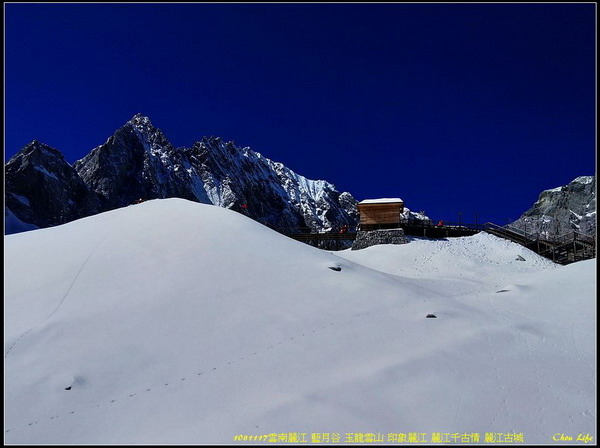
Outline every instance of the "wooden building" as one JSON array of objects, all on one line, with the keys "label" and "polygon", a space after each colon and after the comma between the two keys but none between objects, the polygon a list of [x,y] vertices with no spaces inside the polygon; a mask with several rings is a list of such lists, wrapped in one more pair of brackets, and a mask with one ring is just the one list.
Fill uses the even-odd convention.
[{"label": "wooden building", "polygon": [[360,215],[360,230],[366,230],[383,229],[396,228],[400,226],[400,215],[404,210],[404,204],[402,200],[398,198],[384,198],[380,199],[374,199],[364,200],[358,203],[358,208]]}]

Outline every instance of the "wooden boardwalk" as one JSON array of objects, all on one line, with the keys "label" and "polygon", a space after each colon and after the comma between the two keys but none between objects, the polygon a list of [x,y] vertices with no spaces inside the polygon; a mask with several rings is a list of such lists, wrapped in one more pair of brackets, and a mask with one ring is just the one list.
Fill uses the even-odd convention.
[{"label": "wooden boardwalk", "polygon": [[410,223],[402,224],[401,225],[406,235],[433,238],[461,237],[474,235],[482,231],[484,227],[474,224],[450,223],[439,225],[430,225]]},{"label": "wooden boardwalk", "polygon": [[[450,223],[439,225],[421,224],[404,222],[399,225],[391,226],[380,226],[369,230],[392,228],[403,228],[406,235],[431,238],[441,238],[470,236],[483,231],[517,243],[557,263],[565,265],[573,262],[596,257],[596,240],[594,236],[586,235],[579,232],[573,232],[550,239],[527,233],[510,225],[500,226],[489,222],[483,225],[474,224]],[[301,228],[293,229],[274,229],[293,239],[328,250],[341,250],[349,247],[356,238],[356,228],[343,233],[337,232],[327,232],[321,233],[313,232],[308,228]]]},{"label": "wooden boardwalk", "polygon": [[491,223],[485,223],[484,230],[488,233],[510,240],[524,246],[537,253],[557,263],[564,265],[579,261],[596,257],[596,240],[594,236],[574,231],[569,233],[551,238],[545,238],[535,234],[530,234],[520,229],[509,225],[505,226],[501,226]]},{"label": "wooden boardwalk", "polygon": [[[388,225],[370,226],[363,230],[379,230],[397,228],[402,228],[406,235],[433,238],[439,238],[469,236],[476,234],[483,230],[483,226],[464,224],[451,223],[443,225],[412,223],[405,222],[398,225]],[[294,229],[287,228],[283,229],[274,229],[280,232],[291,238],[314,245],[320,242],[355,241],[357,232],[355,228],[343,233],[335,232],[325,232],[321,233],[311,232],[309,228],[300,228]]]}]

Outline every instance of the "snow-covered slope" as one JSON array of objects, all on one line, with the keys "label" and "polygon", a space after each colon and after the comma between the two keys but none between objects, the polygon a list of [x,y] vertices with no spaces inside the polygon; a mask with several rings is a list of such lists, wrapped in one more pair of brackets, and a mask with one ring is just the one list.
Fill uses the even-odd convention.
[{"label": "snow-covered slope", "polygon": [[5,237],[5,317],[5,442],[10,443],[191,443],[234,443],[236,435],[303,434],[309,444],[318,433],[339,434],[341,443],[352,433],[392,434],[418,432],[430,440],[434,433],[480,433],[522,434],[526,443],[553,443],[553,434],[595,433],[595,259],[566,266],[553,265],[520,247],[488,235],[442,241],[414,240],[408,245],[374,247],[335,255],[286,238],[234,211],[179,199],[150,201],[89,217],[60,226]]}]

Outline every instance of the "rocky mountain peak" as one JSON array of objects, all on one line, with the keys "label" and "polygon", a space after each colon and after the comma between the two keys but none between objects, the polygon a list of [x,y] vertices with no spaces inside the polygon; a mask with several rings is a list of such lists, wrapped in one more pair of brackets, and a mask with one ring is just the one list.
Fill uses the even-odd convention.
[{"label": "rocky mountain peak", "polygon": [[17,217],[19,221],[39,227],[46,227],[64,223],[97,212],[99,205],[98,199],[89,190],[72,166],[67,162],[61,152],[37,140],[33,140],[20,151],[11,158],[5,166],[5,203],[7,208]]},{"label": "rocky mountain peak", "polygon": [[543,191],[533,206],[511,225],[527,232],[550,238],[574,231],[592,235],[596,233],[596,202],[595,198],[596,182],[595,176],[579,176],[566,185],[561,186]]},{"label": "rocky mountain peak", "polygon": [[64,156],[60,151],[48,145],[43,143],[36,139],[35,139],[26,145],[7,162],[11,164],[11,161],[20,159],[40,161],[44,160],[57,159],[66,163]]},{"label": "rocky mountain peak", "polygon": [[125,126],[130,126],[136,131],[145,136],[150,136],[160,130],[154,127],[149,118],[139,113],[137,113],[127,122]]},{"label": "rocky mountain peak", "polygon": [[151,125],[150,119],[146,116],[141,113],[138,112],[127,122],[135,125],[142,124],[146,124]]},{"label": "rocky mountain peak", "polygon": [[137,113],[118,131],[127,133],[133,130],[133,132],[140,140],[143,144],[146,150],[152,154],[155,155],[174,150],[173,146],[171,144],[161,130],[155,127],[147,116]]},{"label": "rocky mountain peak", "polygon": [[12,157],[7,163],[5,167],[5,172],[13,175],[22,177],[26,175],[31,176],[44,176],[48,177],[50,181],[59,180],[63,180],[71,176],[71,167],[65,159],[62,153],[56,149],[37,140],[33,140]]}]

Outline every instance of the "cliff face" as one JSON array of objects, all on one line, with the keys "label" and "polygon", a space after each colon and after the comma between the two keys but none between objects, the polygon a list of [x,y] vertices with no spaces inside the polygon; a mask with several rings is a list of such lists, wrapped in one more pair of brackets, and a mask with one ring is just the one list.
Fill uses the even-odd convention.
[{"label": "cliff face", "polygon": [[24,223],[40,227],[53,226],[96,213],[101,210],[99,198],[88,187],[59,151],[49,146],[34,140],[9,160],[5,166],[5,205],[15,218]]},{"label": "cliff face", "polygon": [[248,148],[239,148],[232,142],[223,142],[219,137],[205,137],[188,148],[174,148],[161,131],[153,126],[148,118],[137,114],[102,144],[71,166],[59,151],[35,141],[24,148],[5,165],[7,206],[18,221],[44,227],[60,224],[96,213],[129,205],[139,198],[150,199],[177,197],[236,210],[268,225],[280,228],[309,228],[314,231],[326,231],[342,225],[356,225],[358,218],[356,201],[350,193],[339,193],[331,183],[321,180],[310,180]]},{"label": "cliff face", "polygon": [[74,163],[74,168],[89,188],[99,195],[104,210],[122,207],[130,204],[139,198],[150,199],[177,197],[207,203],[211,203],[201,190],[194,191],[189,173],[185,169],[185,158],[183,152],[173,147],[159,129],[154,128],[147,117],[137,115],[119,129],[102,145],[94,148],[88,155]]},{"label": "cliff face", "polygon": [[280,163],[274,162],[247,148],[238,148],[231,142],[224,143],[220,138],[209,137],[197,143],[191,148],[189,157],[191,170],[200,180],[212,204],[240,211],[255,219],[276,227],[287,228],[307,227],[313,230],[324,231],[343,224],[355,225],[358,219],[358,214],[354,198],[348,193],[339,193],[331,183],[321,180],[311,180],[297,174]]},{"label": "cliff face", "polygon": [[595,176],[579,176],[567,185],[543,191],[532,207],[528,210],[516,221],[510,224],[529,233],[538,234],[543,237],[550,238],[574,231],[592,235],[596,233],[596,203],[595,199],[596,181]]}]

